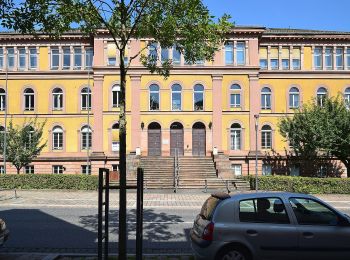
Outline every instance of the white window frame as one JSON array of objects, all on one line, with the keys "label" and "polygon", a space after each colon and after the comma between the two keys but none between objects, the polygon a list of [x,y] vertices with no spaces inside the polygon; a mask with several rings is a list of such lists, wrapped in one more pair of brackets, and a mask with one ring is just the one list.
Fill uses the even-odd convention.
[{"label": "white window frame", "polygon": [[[193,110],[196,111],[204,111],[204,93],[205,89],[203,85],[201,84],[196,84],[193,88]],[[195,95],[196,94],[201,94],[202,96],[202,108],[200,109],[196,109],[195,102],[196,104]],[[201,87],[202,87],[202,90],[195,90],[196,86]]]},{"label": "white window frame", "polygon": [[266,87],[263,87],[261,91],[261,109],[268,110],[270,110],[272,107],[272,92],[270,88]]},{"label": "white window frame", "polygon": [[331,47],[326,47],[325,50],[325,66],[326,70],[332,70],[333,68],[333,48]]},{"label": "white window frame", "polygon": [[[35,48],[29,48],[29,69],[37,69],[38,65],[37,48],[33,47]],[[32,58],[34,61],[36,62],[32,62]],[[36,64],[33,64],[34,63]]]},{"label": "white window frame", "polygon": [[[182,86],[179,84],[175,84],[171,86],[171,110],[174,111],[182,111]],[[174,108],[174,107],[173,100],[174,102],[173,95],[175,94],[179,94],[180,92],[180,107],[178,108]],[[180,86],[181,90],[177,91],[179,90],[173,90],[173,87],[177,86],[176,85]]]},{"label": "white window frame", "polygon": [[62,128],[59,126],[55,126],[52,131],[52,149],[55,150],[63,150],[64,136],[63,137],[64,132]]},{"label": "white window frame", "polygon": [[112,147],[111,145],[112,149],[111,147],[112,152],[119,152],[120,150],[120,142],[118,141],[112,141]]},{"label": "white window frame", "polygon": [[[322,47],[315,47],[314,52],[314,68],[317,70],[322,70],[323,64],[323,60]],[[317,61],[321,62],[319,63],[321,64],[317,64]]]},{"label": "white window frame", "polygon": [[0,47],[0,69],[1,71],[4,67],[4,48],[2,47]]},{"label": "white window frame", "polygon": [[[77,46],[73,47],[74,52],[73,57],[73,69],[76,70],[81,70],[83,65],[82,62],[82,55],[83,55],[82,51],[82,47],[78,47]],[[80,60],[80,65],[76,65],[78,60]]]},{"label": "white window frame", "polygon": [[81,150],[90,150],[92,146],[92,131],[90,127],[86,125],[81,128]]},{"label": "white window frame", "polygon": [[[224,46],[225,52],[225,65],[233,65],[234,63],[234,42],[229,42],[231,41],[227,42],[226,42]],[[227,55],[231,56],[230,57],[230,61],[227,60]]]},{"label": "white window frame", "polygon": [[[291,89],[290,87],[289,94],[289,108],[291,109],[295,109],[300,107],[300,92],[298,88],[294,87],[292,87]],[[297,105],[295,105],[296,101],[296,96],[297,98]]]},{"label": "white window frame", "polygon": [[[335,58],[336,63],[335,66],[337,70],[343,70],[344,68],[344,52],[343,48],[339,47],[337,47],[336,50],[336,60]],[[339,57],[341,62],[339,65],[339,61],[338,59]]]},{"label": "white window frame", "polygon": [[81,170],[82,174],[87,175],[91,175],[91,164],[87,165],[81,165]]},{"label": "white window frame", "polygon": [[28,165],[24,167],[24,173],[27,174],[35,174],[35,169],[34,165]]},{"label": "white window frame", "polygon": [[[58,47],[52,47],[51,50],[51,65],[50,63],[51,67],[50,66],[51,70],[58,70],[60,66],[60,51]],[[56,63],[57,61],[57,64],[54,65],[54,63]]]},{"label": "white window frame", "polygon": [[[80,96],[81,94],[81,110],[91,110],[91,91],[90,87],[84,87],[81,91]],[[84,107],[84,103],[85,101],[85,105]]]},{"label": "white window frame", "polygon": [[[237,42],[236,47],[236,61],[237,65],[240,65],[241,66],[246,64],[246,55],[245,50],[246,52],[246,46],[245,42],[239,42],[241,41]],[[238,58],[240,53],[243,55],[243,61],[240,62]]]},{"label": "white window frame", "polygon": [[[27,111],[34,111],[35,109],[35,91],[31,88],[26,88],[24,91],[24,110]],[[33,92],[31,93],[26,93],[26,91],[28,91],[30,90]],[[28,99],[28,104],[27,101],[27,97]]]},{"label": "white window frame", "polygon": [[[18,69],[21,70],[25,70],[27,65],[27,58],[26,49],[23,47],[21,47],[17,49],[18,53]],[[24,63],[22,67],[21,65],[21,59],[24,59]],[[24,50],[24,54],[23,52]]]},{"label": "white window frame", "polygon": [[[272,149],[272,130],[271,126],[268,125],[263,125],[261,129],[261,148],[264,149]],[[264,129],[265,126],[268,127],[270,128],[268,129]]]},{"label": "white window frame", "polygon": [[[65,70],[69,70],[71,67],[71,48],[66,46],[62,48],[62,69]],[[68,56],[68,60],[67,58],[68,62],[69,60],[68,64],[65,64],[65,61]]]},{"label": "white window frame", "polygon": [[350,108],[350,87],[349,87],[345,89],[344,94],[344,101],[348,109]]},{"label": "white window frame", "polygon": [[231,164],[231,168],[233,172],[234,175],[237,176],[242,176],[242,164]]},{"label": "white window frame", "polygon": [[[112,97],[112,107],[114,108],[118,108],[120,105],[119,100],[120,102],[120,86],[119,84],[115,84],[114,86],[113,84],[112,90],[112,94],[111,99]],[[115,96],[116,94],[116,99],[117,103],[114,103]]]},{"label": "white window frame", "polygon": [[[92,47],[88,47],[86,48],[85,49],[85,69],[92,69],[93,63],[93,49]],[[89,65],[88,63],[91,59],[91,64]]]},{"label": "white window frame", "polygon": [[64,170],[64,169],[63,165],[53,165],[52,168],[52,173],[55,174],[63,174]]},{"label": "white window frame", "polygon": [[[236,151],[241,150],[242,148],[242,127],[237,123],[235,123],[231,125],[230,132],[230,149]],[[239,127],[231,127],[235,125],[239,125]]]},{"label": "white window frame", "polygon": [[6,107],[6,93],[4,89],[0,88],[0,111],[5,111]]},{"label": "white window frame", "polygon": [[262,167],[262,175],[267,176],[273,175],[272,174],[272,166],[267,164],[263,164]]},{"label": "white window frame", "polygon": [[[181,52],[176,49],[176,46],[173,46],[172,51],[172,64],[175,65],[180,65],[181,63]],[[179,59],[174,60],[176,59],[173,58],[177,56],[174,54],[177,54],[178,53],[179,55]]]},{"label": "white window frame", "polygon": [[[7,50],[7,69],[12,70],[14,69],[15,65],[15,52],[14,47],[8,47]],[[9,50],[11,50],[14,52],[10,54]],[[12,60],[12,64],[10,67],[10,60]]]},{"label": "white window frame", "polygon": [[[54,88],[52,92],[52,106],[53,110],[62,110],[63,108],[63,90],[60,88]],[[61,91],[59,92],[54,92],[56,91]],[[54,104],[57,103],[57,106]]]},{"label": "white window frame", "polygon": [[[149,86],[149,111],[159,111],[160,109],[160,89],[159,85],[155,84],[153,84]],[[158,100],[159,104],[158,105],[158,109],[152,109],[151,104],[151,98],[152,94],[157,94],[158,96]],[[150,89],[154,86],[155,86],[159,89],[158,90],[154,90]]]},{"label": "white window frame", "polygon": [[318,105],[322,107],[324,104],[323,105],[323,100],[327,97],[328,93],[327,89],[323,87],[319,87],[321,88],[318,88],[316,96],[317,104]]}]

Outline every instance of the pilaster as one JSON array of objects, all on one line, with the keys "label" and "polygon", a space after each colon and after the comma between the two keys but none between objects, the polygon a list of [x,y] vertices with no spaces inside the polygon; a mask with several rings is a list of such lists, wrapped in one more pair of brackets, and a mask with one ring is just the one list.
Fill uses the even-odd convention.
[{"label": "pilaster", "polygon": [[249,94],[250,100],[249,119],[249,129],[250,145],[249,150],[251,151],[255,151],[256,147],[255,124],[255,120],[254,115],[258,115],[260,112],[260,93],[259,80],[258,75],[249,75],[249,89],[250,93]]},{"label": "pilaster", "polygon": [[104,76],[102,75],[94,75],[94,85],[92,89],[92,109],[94,120],[93,130],[92,143],[92,149],[93,153],[103,153],[103,82]]},{"label": "pilaster", "polygon": [[132,93],[131,106],[131,147],[132,151],[135,151],[137,147],[140,147],[141,143],[140,138],[141,140],[141,127],[140,106],[140,102],[141,80],[141,75],[130,75]]},{"label": "pilaster", "polygon": [[213,148],[215,147],[220,151],[222,148],[222,84],[223,76],[221,75],[213,75],[212,77],[213,91],[212,98],[213,96],[213,120],[212,118],[213,123],[212,127],[213,131]]}]

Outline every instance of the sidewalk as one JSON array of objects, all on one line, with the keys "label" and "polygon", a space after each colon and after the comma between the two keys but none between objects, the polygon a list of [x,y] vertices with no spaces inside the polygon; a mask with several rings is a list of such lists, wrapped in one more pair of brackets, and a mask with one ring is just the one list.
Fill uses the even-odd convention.
[{"label": "sidewalk", "polygon": [[[98,207],[97,203],[98,197],[97,191],[80,191],[58,190],[16,190],[17,199],[14,190],[7,190],[5,191],[0,191],[0,205],[3,207],[19,207],[23,208],[42,207],[63,207],[67,208],[71,207],[92,208]],[[167,191],[146,191],[144,194],[144,208],[155,208],[159,207],[166,208],[183,207],[200,208],[206,199],[210,196],[211,192],[205,193],[202,191],[181,191],[181,193],[174,193]],[[329,195],[321,194],[323,195],[314,195],[338,208],[350,208],[350,195],[329,194]],[[114,209],[118,208],[119,194],[115,189],[110,192],[110,208]],[[127,207],[132,208],[136,207],[136,192],[127,192]]]}]

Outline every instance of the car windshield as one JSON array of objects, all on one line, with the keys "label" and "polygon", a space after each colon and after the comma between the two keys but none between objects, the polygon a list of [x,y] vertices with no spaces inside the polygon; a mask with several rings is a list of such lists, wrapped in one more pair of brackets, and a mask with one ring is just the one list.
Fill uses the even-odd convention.
[{"label": "car windshield", "polygon": [[221,199],[217,198],[211,196],[206,200],[201,209],[200,214],[203,218],[207,220],[211,220],[212,216],[213,213],[217,205],[220,203]]}]

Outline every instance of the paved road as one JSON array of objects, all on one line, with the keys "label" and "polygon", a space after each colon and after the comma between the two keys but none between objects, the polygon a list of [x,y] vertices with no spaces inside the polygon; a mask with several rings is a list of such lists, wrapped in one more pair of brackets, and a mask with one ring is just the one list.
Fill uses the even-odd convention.
[{"label": "paved road", "polygon": [[[39,192],[19,192],[19,198],[15,199],[11,194],[0,194],[0,217],[5,219],[8,226],[12,235],[0,252],[25,252],[96,253],[97,233],[97,198],[94,192],[87,193]],[[144,225],[144,247],[146,253],[191,253],[188,235],[194,218],[208,194],[145,194]],[[117,205],[118,196],[115,192],[111,197],[112,205],[110,216],[111,224],[110,233],[111,251],[117,253],[118,216]],[[133,254],[135,247],[135,225],[136,213],[134,208],[135,202],[135,194],[129,194],[128,210],[129,252]],[[321,197],[344,212],[350,214],[350,196],[331,195]]]}]

